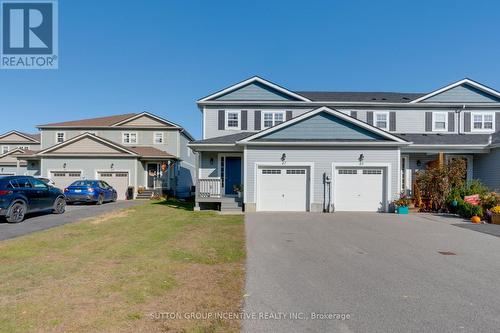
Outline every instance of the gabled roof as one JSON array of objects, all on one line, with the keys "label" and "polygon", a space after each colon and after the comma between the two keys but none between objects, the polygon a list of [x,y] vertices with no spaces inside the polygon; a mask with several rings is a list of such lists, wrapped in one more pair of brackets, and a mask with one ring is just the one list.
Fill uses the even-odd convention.
[{"label": "gabled roof", "polygon": [[[255,144],[257,139],[261,138],[284,128],[290,127],[297,123],[301,122],[318,114],[323,112],[333,116],[345,122],[353,125],[356,127],[379,136],[388,141],[387,143],[409,144],[409,142],[397,136],[373,126],[336,110],[324,106],[305,113],[299,116],[275,126],[259,132],[238,141],[237,144]],[[298,140],[303,142],[306,144],[319,144],[323,142],[314,140]],[[336,143],[342,144],[346,144],[346,140],[340,140]],[[362,144],[358,139],[355,144]],[[295,139],[292,143],[296,143],[299,141]],[[375,142],[368,142],[371,143]]]},{"label": "gabled roof", "polygon": [[[140,119],[141,118],[147,118],[153,121],[153,123],[151,123],[151,126],[155,126],[154,122],[158,123],[159,124],[163,124],[171,127],[180,128],[180,126],[160,117],[147,112],[141,112],[143,113],[135,114],[135,115],[117,122],[111,125],[111,127],[124,126],[129,123],[133,122]],[[142,125],[136,125],[139,126],[144,126]]]},{"label": "gabled roof", "polygon": [[412,145],[479,145],[486,146],[489,142],[490,134],[436,134],[438,133],[431,134],[405,133],[403,134],[396,134],[400,137],[408,141],[412,141]]},{"label": "gabled roof", "polygon": [[334,102],[365,102],[400,103],[408,103],[413,100],[426,95],[423,93],[410,93],[388,92],[338,92],[316,91],[297,91],[297,93],[308,98],[313,101]]},{"label": "gabled roof", "polygon": [[[0,135],[0,140],[9,136],[13,135],[15,136],[16,135],[26,139],[27,140],[34,143],[39,143],[40,138],[40,134],[29,134],[21,132],[16,130],[13,130],[6,133]],[[25,142],[23,141],[18,141],[14,140],[13,142]]]},{"label": "gabled roof", "polygon": [[10,155],[15,154],[25,154],[26,152],[26,151],[20,148],[15,148],[17,149],[13,149],[5,153],[0,155],[0,158]]},{"label": "gabled roof", "polygon": [[310,101],[309,99],[295,92],[289,90],[276,84],[262,78],[258,76],[254,76],[250,78],[233,85],[232,85],[217,92],[207,96],[197,101],[198,103],[207,101],[212,100],[232,92],[249,85],[253,83],[258,83],[277,91],[278,92],[291,97],[292,98],[299,101]]},{"label": "gabled roof", "polygon": [[190,145],[197,145],[202,144],[200,145],[223,144],[232,144],[249,136],[255,134],[255,132],[238,132],[238,133],[227,135],[201,140],[194,141],[189,144]]},{"label": "gabled roof", "polygon": [[440,94],[456,87],[463,85],[467,85],[479,90],[496,98],[500,98],[500,92],[486,86],[477,82],[467,78],[461,80],[446,86],[424,95],[410,102],[411,103],[417,103],[428,99],[432,97]]}]

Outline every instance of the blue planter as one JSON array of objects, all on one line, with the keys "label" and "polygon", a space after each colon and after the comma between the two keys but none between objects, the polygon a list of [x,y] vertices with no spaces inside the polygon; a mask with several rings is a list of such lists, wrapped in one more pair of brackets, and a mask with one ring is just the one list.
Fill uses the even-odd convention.
[{"label": "blue planter", "polygon": [[400,214],[408,214],[409,211],[408,206],[398,206],[396,210],[397,213]]}]

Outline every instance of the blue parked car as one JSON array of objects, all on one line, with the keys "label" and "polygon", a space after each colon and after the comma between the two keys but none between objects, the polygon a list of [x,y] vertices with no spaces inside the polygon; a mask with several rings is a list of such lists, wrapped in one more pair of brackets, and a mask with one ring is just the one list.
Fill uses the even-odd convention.
[{"label": "blue parked car", "polygon": [[113,202],[117,200],[117,193],[115,189],[104,181],[98,180],[79,180],[74,182],[68,187],[64,189],[64,193],[66,198],[67,203],[82,202],[92,202],[100,205],[104,202]]},{"label": "blue parked car", "polygon": [[18,223],[23,221],[27,213],[43,211],[51,211],[56,214],[61,214],[65,212],[66,204],[65,198],[62,191],[54,187],[48,185],[42,181],[33,177],[27,176],[2,176],[0,179],[0,216],[5,217],[8,222],[13,223]]}]

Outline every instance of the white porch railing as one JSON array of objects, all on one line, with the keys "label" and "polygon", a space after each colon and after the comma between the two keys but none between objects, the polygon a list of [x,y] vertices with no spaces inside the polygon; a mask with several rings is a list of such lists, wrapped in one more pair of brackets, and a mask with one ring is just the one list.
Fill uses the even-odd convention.
[{"label": "white porch railing", "polygon": [[197,184],[197,192],[199,198],[220,198],[221,196],[221,178],[206,178],[202,179],[198,179]]}]

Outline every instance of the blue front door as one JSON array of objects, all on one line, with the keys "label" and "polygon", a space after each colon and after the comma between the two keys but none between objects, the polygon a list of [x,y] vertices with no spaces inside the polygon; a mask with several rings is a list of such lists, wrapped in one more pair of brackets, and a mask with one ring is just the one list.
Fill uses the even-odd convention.
[{"label": "blue front door", "polygon": [[235,194],[232,186],[241,184],[241,157],[226,157],[225,164],[225,185],[224,183],[225,190],[224,194]]}]

